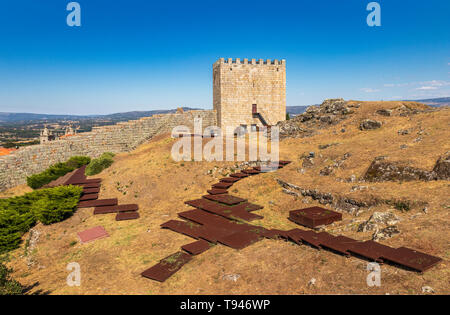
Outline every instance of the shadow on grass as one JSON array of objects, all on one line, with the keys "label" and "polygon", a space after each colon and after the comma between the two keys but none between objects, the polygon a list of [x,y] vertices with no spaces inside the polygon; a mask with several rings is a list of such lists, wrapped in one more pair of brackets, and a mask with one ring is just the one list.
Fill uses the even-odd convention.
[{"label": "shadow on grass", "polygon": [[52,292],[51,291],[47,291],[40,289],[39,289],[35,291],[32,290],[41,284],[38,282],[36,282],[32,284],[23,288],[22,294],[27,295],[48,295]]}]

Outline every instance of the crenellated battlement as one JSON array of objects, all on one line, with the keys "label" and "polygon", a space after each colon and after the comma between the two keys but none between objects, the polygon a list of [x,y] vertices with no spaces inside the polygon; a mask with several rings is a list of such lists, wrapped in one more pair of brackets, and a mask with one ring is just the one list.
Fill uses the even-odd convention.
[{"label": "crenellated battlement", "polygon": [[239,65],[239,64],[244,65],[285,65],[287,60],[283,59],[280,60],[276,59],[273,60],[269,59],[254,59],[256,58],[250,59],[246,58],[242,59],[238,58],[232,59],[234,58],[219,58],[216,62],[215,64],[228,64],[228,65],[232,64]]}]

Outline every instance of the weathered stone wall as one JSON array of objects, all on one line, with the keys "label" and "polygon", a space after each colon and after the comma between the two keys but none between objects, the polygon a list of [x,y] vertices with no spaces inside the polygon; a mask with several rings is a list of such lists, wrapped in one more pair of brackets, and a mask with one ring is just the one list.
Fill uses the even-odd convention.
[{"label": "weathered stone wall", "polygon": [[0,192],[20,184],[26,183],[26,177],[39,172],[58,162],[63,162],[76,155],[84,155],[96,158],[104,152],[128,152],[158,134],[172,131],[175,126],[184,125],[189,127],[193,131],[194,118],[198,117],[202,118],[202,124],[203,128],[217,125],[215,110],[199,110],[180,113],[156,115],[110,126],[94,127],[91,132],[83,133],[77,135],[43,144],[25,147],[13,152],[9,155],[0,157]]},{"label": "weathered stone wall", "polygon": [[255,59],[227,59],[221,58],[213,64],[213,107],[216,111],[218,116],[218,124],[224,130],[226,126],[236,127],[242,124],[249,126],[253,124],[258,126],[262,126],[260,119],[252,115],[252,104],[257,104],[257,113],[260,113],[269,125],[274,125],[280,121],[284,121],[286,117],[286,61]]}]

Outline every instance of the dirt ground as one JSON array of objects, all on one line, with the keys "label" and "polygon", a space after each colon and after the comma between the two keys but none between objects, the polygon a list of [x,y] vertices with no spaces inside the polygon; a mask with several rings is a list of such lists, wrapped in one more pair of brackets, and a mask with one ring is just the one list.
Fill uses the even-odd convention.
[{"label": "dirt ground", "polygon": [[[413,272],[386,265],[381,266],[381,287],[367,287],[367,262],[353,257],[346,258],[330,252],[279,240],[262,240],[242,250],[234,250],[219,244],[197,256],[165,282],[161,283],[141,277],[140,273],[194,240],[186,236],[160,228],[160,224],[177,217],[177,213],[190,209],[183,201],[199,198],[226,173],[220,174],[220,170],[236,164],[232,162],[174,162],[171,157],[171,147],[176,140],[162,134],[132,152],[116,154],[114,165],[95,177],[102,178],[100,198],[118,197],[120,203],[138,203],[141,219],[116,223],[114,214],[93,216],[93,209],[80,209],[66,221],[48,226],[40,224],[33,228],[40,235],[33,249],[27,248],[27,242],[6,257],[8,266],[14,268],[14,277],[23,284],[34,287],[29,292],[57,294],[422,294],[422,287],[431,286],[437,294],[450,294],[450,241],[449,233],[450,185],[449,181],[362,183],[344,181],[353,175],[359,179],[376,156],[388,156],[389,160],[406,162],[412,166],[431,170],[438,157],[450,150],[450,110],[446,109],[402,117],[398,116],[386,117],[374,113],[377,109],[399,107],[400,102],[354,102],[362,104],[355,114],[337,125],[319,130],[317,135],[306,138],[290,138],[280,141],[280,159],[293,161],[288,166],[275,172],[261,174],[241,180],[231,187],[230,193],[263,206],[262,210],[255,212],[265,218],[251,223],[270,228],[287,229],[298,227],[287,219],[289,211],[320,204],[310,198],[296,197],[283,193],[277,178],[304,188],[360,200],[391,199],[412,201],[412,210],[402,212],[384,203],[367,208],[356,216],[343,211],[343,220],[325,228],[327,232],[364,240],[371,239],[372,232],[357,232],[358,225],[367,220],[374,211],[391,211],[401,220],[398,226],[401,233],[380,243],[395,247],[405,246],[444,258],[442,262],[423,274]],[[80,245],[76,233],[99,225],[104,226],[110,237]],[[81,265],[81,287],[70,287],[65,282],[70,272],[66,268],[71,261]],[[319,171],[348,152],[352,154],[331,176],[320,176]],[[366,118],[375,119],[383,123],[381,129],[366,131],[358,130],[360,121]],[[314,166],[307,168],[302,167],[303,155],[315,152]],[[6,192],[1,196],[18,195],[29,190],[22,186]],[[351,191],[354,185],[369,186],[364,191]],[[336,142],[340,144],[322,150],[317,146]],[[398,129],[412,129],[409,135],[398,135]],[[228,280],[228,275],[239,275],[236,281]],[[421,140],[416,142],[420,130]],[[312,277],[316,284],[309,284]]]}]

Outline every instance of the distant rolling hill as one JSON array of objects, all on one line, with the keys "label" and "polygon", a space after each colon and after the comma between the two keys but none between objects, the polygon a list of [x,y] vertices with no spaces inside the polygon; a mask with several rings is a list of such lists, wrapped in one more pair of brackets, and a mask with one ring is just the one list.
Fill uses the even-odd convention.
[{"label": "distant rolling hill", "polygon": [[301,114],[305,112],[306,108],[310,107],[308,106],[286,106],[286,112],[291,115],[297,115]]},{"label": "distant rolling hill", "polygon": [[[25,113],[16,113],[0,112],[0,123],[7,123],[41,121],[72,120],[90,120],[97,119],[110,120],[116,122],[121,121],[134,120],[143,117],[148,117],[157,114],[174,113],[177,109],[171,109],[169,110],[134,111],[101,115],[57,115],[47,114]],[[433,107],[448,106],[450,105],[450,97],[446,97],[442,98],[438,98],[417,100],[408,100],[411,101],[419,102]],[[304,112],[308,106],[287,106],[286,111],[291,115],[297,115]],[[186,111],[199,109],[197,108],[182,107]]]},{"label": "distant rolling hill", "polygon": [[[60,115],[46,114],[24,113],[14,113],[0,112],[0,122],[9,123],[31,121],[44,121],[67,120],[85,120],[100,119],[116,121],[122,121],[138,119],[142,117],[148,117],[157,114],[173,113],[176,112],[176,109],[169,110],[163,110],[141,111],[133,111],[120,113],[116,113],[104,115]],[[183,110],[187,111],[190,110],[195,110],[196,108],[183,107]]]},{"label": "distant rolling hill", "polygon": [[437,107],[446,106],[450,106],[450,97],[444,97],[442,98],[425,99],[417,100],[413,100],[416,102],[422,103],[430,106]]}]

